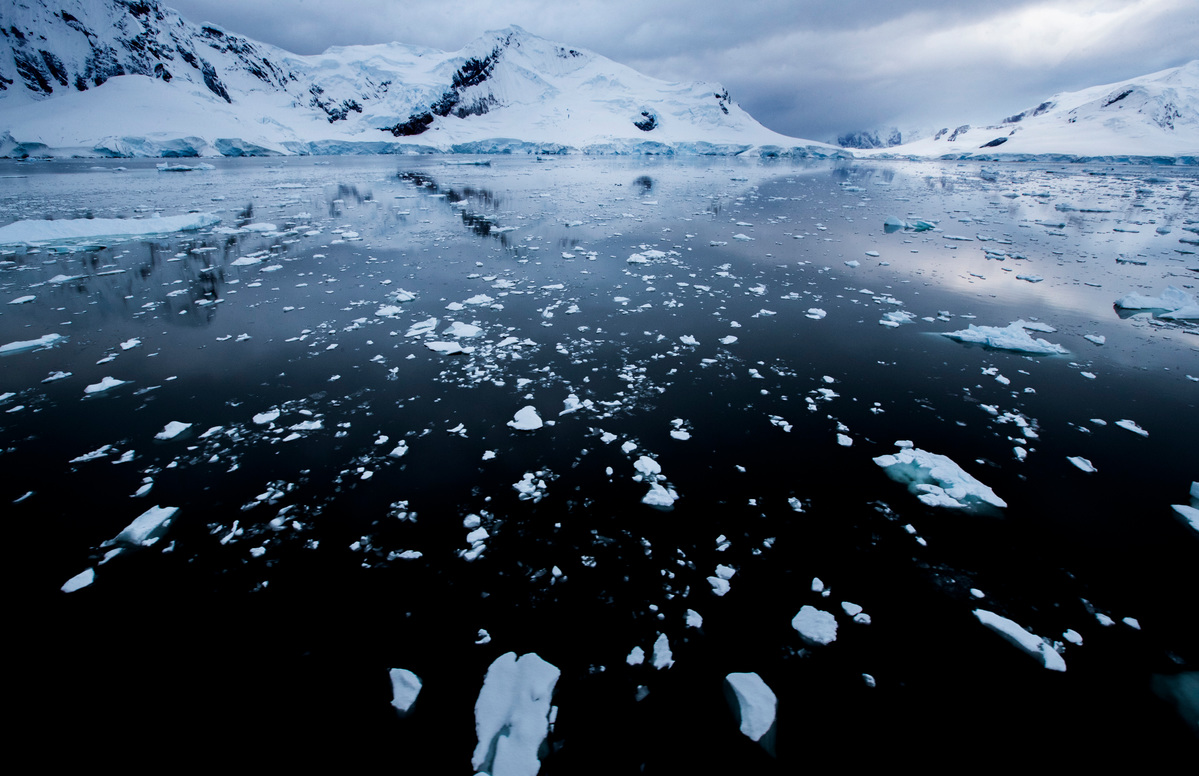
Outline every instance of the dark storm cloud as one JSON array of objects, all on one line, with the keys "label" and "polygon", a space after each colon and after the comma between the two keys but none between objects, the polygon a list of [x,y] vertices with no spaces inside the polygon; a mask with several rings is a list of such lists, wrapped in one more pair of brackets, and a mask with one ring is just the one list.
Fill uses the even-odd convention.
[{"label": "dark storm cloud", "polygon": [[790,135],[824,140],[846,131],[894,124],[907,129],[992,121],[1035,104],[1054,93],[1119,80],[1179,65],[1199,55],[1199,5],[1192,0],[992,0],[986,4],[946,0],[803,2],[776,0],[738,3],[685,0],[621,0],[589,1],[515,0],[498,4],[489,0],[359,0],[331,3],[308,0],[179,0],[167,3],[193,21],[205,21],[300,54],[318,53],[330,46],[397,41],[453,51],[488,30],[516,24],[539,36],[594,51],[655,77],[676,81],[717,81],[728,87],[735,100],[768,127]]}]

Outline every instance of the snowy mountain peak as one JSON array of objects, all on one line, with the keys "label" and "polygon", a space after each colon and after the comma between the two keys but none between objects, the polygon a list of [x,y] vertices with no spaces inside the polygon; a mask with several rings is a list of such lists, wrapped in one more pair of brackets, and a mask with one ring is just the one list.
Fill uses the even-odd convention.
[{"label": "snowy mountain peak", "polygon": [[736,105],[721,85],[668,83],[648,77],[592,52],[548,41],[515,25],[489,32],[453,53],[400,44],[334,47],[314,56],[298,56],[210,24],[194,24],[160,3],[128,0],[21,0],[0,36],[0,155],[180,155],[429,151],[568,151],[659,153],[740,153],[757,146],[767,153],[834,155],[837,149],[768,131]]},{"label": "snowy mountain peak", "polygon": [[1193,160],[1199,157],[1199,59],[1184,65],[1119,82],[1054,95],[1035,106],[1005,118],[999,124],[977,127],[966,125],[942,129],[931,137],[889,149],[889,153],[960,158],[972,156],[1018,158],[1037,156],[1127,158],[1132,157]]}]

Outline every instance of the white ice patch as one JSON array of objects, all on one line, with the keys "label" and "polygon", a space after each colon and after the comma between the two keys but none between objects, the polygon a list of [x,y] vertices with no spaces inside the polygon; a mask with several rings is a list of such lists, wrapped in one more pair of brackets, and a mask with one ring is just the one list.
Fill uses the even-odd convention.
[{"label": "white ice patch", "polygon": [[0,346],[0,355],[7,355],[28,350],[33,350],[51,347],[66,338],[56,333],[52,333],[33,340],[16,341]]},{"label": "white ice patch", "polygon": [[409,670],[400,668],[392,668],[389,672],[392,689],[392,697],[391,704],[401,716],[406,715],[417,698],[422,688],[422,683],[418,676]]},{"label": "white ice patch", "polygon": [[107,375],[98,383],[88,385],[84,389],[85,394],[92,394],[106,391],[127,383],[131,381],[120,380]]},{"label": "white ice patch", "polygon": [[552,695],[560,674],[560,670],[533,652],[517,657],[515,652],[508,652],[496,659],[488,669],[475,708],[477,743],[472,759],[472,767],[491,776],[535,776],[539,770],[541,750],[548,735]]},{"label": "white ice patch", "polygon": [[533,406],[526,406],[515,413],[513,420],[508,421],[507,425],[512,428],[519,431],[532,431],[540,428],[544,425],[542,420]]},{"label": "white ice patch", "polygon": [[93,584],[95,577],[95,572],[93,568],[88,568],[70,579],[60,588],[62,592],[70,593]]},{"label": "white ice patch", "polygon": [[952,332],[942,333],[943,336],[965,343],[978,343],[990,348],[1039,355],[1067,354],[1068,350],[1062,346],[1040,338],[1034,338],[1026,331],[1032,326],[1023,321],[1016,321],[1004,327],[977,326],[970,324],[967,329]]},{"label": "white ice patch", "polygon": [[1079,469],[1087,473],[1093,473],[1097,472],[1097,468],[1093,465],[1091,461],[1081,456],[1068,456],[1067,460]]},{"label": "white ice patch", "polygon": [[885,469],[890,477],[898,482],[908,484],[910,490],[926,505],[961,508],[980,502],[1002,508],[1008,506],[993,491],[966,472],[948,457],[901,445],[902,449],[898,453],[885,455],[874,458],[874,462]]},{"label": "white ice patch", "polygon": [[1026,630],[1014,621],[987,610],[977,609],[973,612],[982,624],[1003,636],[1011,643],[1040,661],[1043,666],[1049,670],[1065,672],[1067,666],[1061,656],[1047,640]]},{"label": "white ice patch", "polygon": [[760,741],[771,729],[775,723],[777,708],[777,698],[775,694],[756,672],[730,673],[725,677],[725,681],[735,700],[734,711],[739,721],[741,733],[754,741]]},{"label": "white ice patch", "polygon": [[456,338],[473,338],[481,336],[483,330],[478,326],[464,323],[459,321],[455,321],[441,333],[441,334]]},{"label": "white ice patch", "polygon": [[1181,319],[1199,319],[1199,302],[1196,297],[1177,287],[1170,285],[1158,297],[1143,296],[1134,292],[1122,297],[1115,302],[1115,306],[1122,309],[1135,310],[1161,310],[1166,311],[1159,317]]},{"label": "white ice patch", "polygon": [[1149,435],[1147,431],[1142,428],[1132,420],[1124,419],[1115,422],[1115,425],[1144,437],[1148,437]]},{"label": "white ice patch", "polygon": [[674,663],[672,653],[666,633],[661,633],[657,638],[652,649],[652,665],[657,669],[670,668]]},{"label": "white ice patch", "polygon": [[175,421],[168,422],[163,430],[154,436],[160,440],[169,440],[173,439],[181,434],[194,424]]},{"label": "white ice patch", "polygon": [[815,608],[809,605],[804,605],[792,620],[792,626],[799,634],[803,640],[812,645],[826,645],[836,640],[837,626],[835,618],[832,614]]},{"label": "white ice patch", "polygon": [[155,506],[144,512],[113,538],[102,543],[102,547],[118,545],[149,546],[158,541],[165,533],[178,510],[178,507],[167,507]]},{"label": "white ice patch", "polygon": [[114,219],[92,218],[19,221],[0,228],[0,244],[18,244],[43,245],[101,238],[134,237],[172,233],[182,231],[194,231],[219,223],[220,218],[210,213],[163,217],[156,216],[143,219]]}]

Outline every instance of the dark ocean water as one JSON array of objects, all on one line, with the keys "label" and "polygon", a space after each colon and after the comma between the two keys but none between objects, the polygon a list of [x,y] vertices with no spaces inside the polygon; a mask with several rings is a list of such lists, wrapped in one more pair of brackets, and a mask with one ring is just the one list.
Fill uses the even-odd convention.
[{"label": "dark ocean water", "polygon": [[[47,759],[179,761],[180,757],[222,760],[245,741],[254,760],[276,764],[332,754],[350,768],[385,764],[410,773],[469,773],[476,700],[488,665],[503,652],[536,653],[561,670],[544,773],[786,772],[851,763],[1090,762],[1117,755],[1194,755],[1198,722],[1171,695],[1194,681],[1199,649],[1194,623],[1198,534],[1172,512],[1199,477],[1199,329],[1149,312],[1118,313],[1116,298],[1196,286],[1194,172],[1132,167],[1053,167],[935,163],[800,165],[788,161],[498,157],[488,166],[452,165],[438,158],[220,160],[212,170],[166,174],[141,161],[4,163],[0,221],[215,212],[221,226],[155,238],[0,250],[0,344],[63,334],[57,345],[0,359],[3,512],[13,537],[21,731],[53,737]],[[928,507],[874,462],[902,441],[953,460],[1008,506]],[[776,759],[742,736],[720,688],[725,674],[756,671],[778,696]],[[954,342],[942,332],[1035,321],[1067,355],[1036,356]],[[974,609],[996,612],[1056,646],[1068,670],[1051,671],[978,621]],[[120,530],[155,504],[179,509],[161,540],[101,562]],[[790,624],[805,604],[836,616],[837,640],[809,646]],[[424,686],[408,717],[391,709],[388,668],[413,670]],[[656,462],[674,508],[647,506],[643,456]],[[937,231],[884,231],[885,218],[936,221]],[[488,532],[478,558],[467,560],[470,515]],[[548,423],[530,432],[507,425],[527,405]],[[675,664],[656,670],[650,652],[665,633]],[[95,582],[68,594],[59,588],[89,567]],[[443,335],[453,321],[479,327],[477,338]],[[446,356],[424,344],[451,340],[472,351]],[[734,571],[724,596],[709,581],[721,566]],[[128,383],[86,396],[84,388],[110,376]],[[532,499],[512,487],[528,476],[545,487]],[[176,438],[156,439],[172,421],[193,424]],[[855,623],[841,602],[862,606],[870,624]],[[408,334],[431,317],[434,335]]]}]

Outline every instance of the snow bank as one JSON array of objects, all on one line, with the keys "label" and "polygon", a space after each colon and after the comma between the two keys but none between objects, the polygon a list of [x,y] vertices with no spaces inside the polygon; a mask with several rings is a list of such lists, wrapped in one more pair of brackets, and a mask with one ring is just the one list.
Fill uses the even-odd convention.
[{"label": "snow bank", "polygon": [[219,223],[220,218],[210,213],[139,219],[86,219],[26,220],[16,222],[0,228],[0,244],[16,244],[39,245],[105,238],[131,238],[166,234],[183,231],[194,231]]},{"label": "snow bank", "polygon": [[1068,350],[1060,345],[1029,335],[1027,329],[1030,325],[1022,321],[1016,321],[1004,327],[976,326],[972,324],[966,329],[953,332],[943,332],[943,336],[965,343],[976,343],[991,348],[1038,355],[1068,354]]},{"label": "snow bank", "polygon": [[1013,621],[987,610],[977,609],[973,612],[981,623],[999,634],[1016,646],[1041,662],[1044,667],[1050,670],[1063,672],[1067,669],[1064,660],[1047,640],[1026,630]]},{"label": "snow bank", "polygon": [[908,484],[909,488],[921,501],[930,506],[961,508],[980,502],[1002,508],[1008,505],[992,491],[947,457],[912,447],[901,445],[902,449],[897,453],[874,457],[874,462],[885,469],[890,477],[898,482]]},{"label": "snow bank", "polygon": [[515,652],[508,652],[495,660],[488,669],[475,708],[478,743],[472,758],[472,765],[476,771],[496,776],[534,776],[539,770],[545,740],[548,735],[551,697],[560,674],[560,670],[532,652],[518,657]]}]

